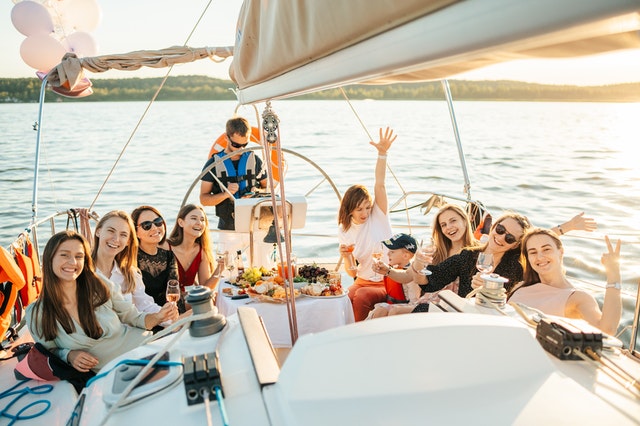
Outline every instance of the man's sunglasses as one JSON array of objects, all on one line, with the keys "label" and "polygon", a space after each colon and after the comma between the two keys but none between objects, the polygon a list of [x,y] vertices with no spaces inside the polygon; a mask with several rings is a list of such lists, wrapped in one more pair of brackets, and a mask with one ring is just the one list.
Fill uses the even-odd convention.
[{"label": "man's sunglasses", "polygon": [[507,232],[506,228],[501,224],[500,223],[496,225],[495,230],[498,235],[505,235],[505,242],[509,244],[513,244],[517,242],[518,240],[515,236]]},{"label": "man's sunglasses", "polygon": [[153,224],[154,225],[159,228],[163,226],[164,225],[164,221],[162,217],[158,217],[152,221],[145,221],[141,222],[138,226],[142,228],[143,230],[148,231],[152,228]]},{"label": "man's sunglasses", "polygon": [[229,135],[227,135],[227,138],[233,148],[240,149],[245,148],[248,144],[248,142],[243,144],[239,144],[239,143],[233,141]]}]

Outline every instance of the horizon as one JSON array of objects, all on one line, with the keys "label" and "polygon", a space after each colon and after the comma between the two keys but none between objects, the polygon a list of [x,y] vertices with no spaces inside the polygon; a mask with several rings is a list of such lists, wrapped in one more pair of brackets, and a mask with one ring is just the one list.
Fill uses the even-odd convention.
[{"label": "horizon", "polygon": [[[167,0],[138,0],[132,3],[121,0],[97,1],[101,11],[101,18],[96,30],[90,33],[98,45],[98,55],[164,48],[176,45],[183,45],[210,0],[190,1],[175,7],[158,7],[158,3],[169,5]],[[551,85],[596,86],[640,82],[640,51],[631,50],[571,59],[522,60],[499,64],[457,75],[450,78],[457,80],[490,81],[508,80],[529,83]],[[194,47],[211,46],[230,46],[234,44],[236,20],[242,0],[227,0],[211,5],[187,44]],[[0,50],[3,54],[3,65],[0,71],[0,78],[19,78],[36,77],[36,70],[25,64],[20,55],[20,46],[25,37],[11,23],[11,11],[14,5],[14,1],[6,0],[0,3],[0,11],[4,24],[0,26],[0,35],[4,41]],[[172,71],[171,76],[197,75],[229,80],[228,70],[230,59],[218,64],[205,59],[189,64],[176,65]],[[135,72],[112,70],[103,74],[88,73],[91,79],[143,78],[162,77],[167,74],[167,69],[143,68]],[[143,19],[152,14],[153,19]],[[231,18],[220,20],[220,16]]]}]

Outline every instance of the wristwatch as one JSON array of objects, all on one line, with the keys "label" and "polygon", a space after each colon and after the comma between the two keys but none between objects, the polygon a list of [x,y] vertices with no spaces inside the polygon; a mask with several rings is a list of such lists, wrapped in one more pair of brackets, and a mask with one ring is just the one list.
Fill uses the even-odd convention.
[{"label": "wristwatch", "polygon": [[609,288],[614,288],[620,290],[621,290],[621,284],[620,282],[617,282],[613,283],[608,283],[606,286],[607,290]]}]

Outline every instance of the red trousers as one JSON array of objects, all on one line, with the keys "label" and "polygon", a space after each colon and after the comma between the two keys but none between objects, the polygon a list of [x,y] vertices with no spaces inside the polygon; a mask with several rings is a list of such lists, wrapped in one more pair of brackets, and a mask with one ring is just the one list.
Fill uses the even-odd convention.
[{"label": "red trousers", "polygon": [[355,321],[361,321],[365,319],[376,303],[386,302],[386,290],[383,282],[375,282],[369,281],[359,278],[357,278],[355,282],[348,288],[349,296],[353,308]]}]

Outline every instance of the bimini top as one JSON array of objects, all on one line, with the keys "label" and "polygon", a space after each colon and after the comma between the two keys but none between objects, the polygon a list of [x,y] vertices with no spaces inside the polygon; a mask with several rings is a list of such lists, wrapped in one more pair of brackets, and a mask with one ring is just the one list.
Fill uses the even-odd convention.
[{"label": "bimini top", "polygon": [[245,0],[238,19],[236,42],[230,76],[237,83],[239,101],[246,104],[277,98],[283,98],[353,83],[368,83],[415,82],[441,79],[484,66],[515,59],[548,58],[563,58],[640,47],[640,0],[464,0],[325,0],[317,3],[301,0]]}]

